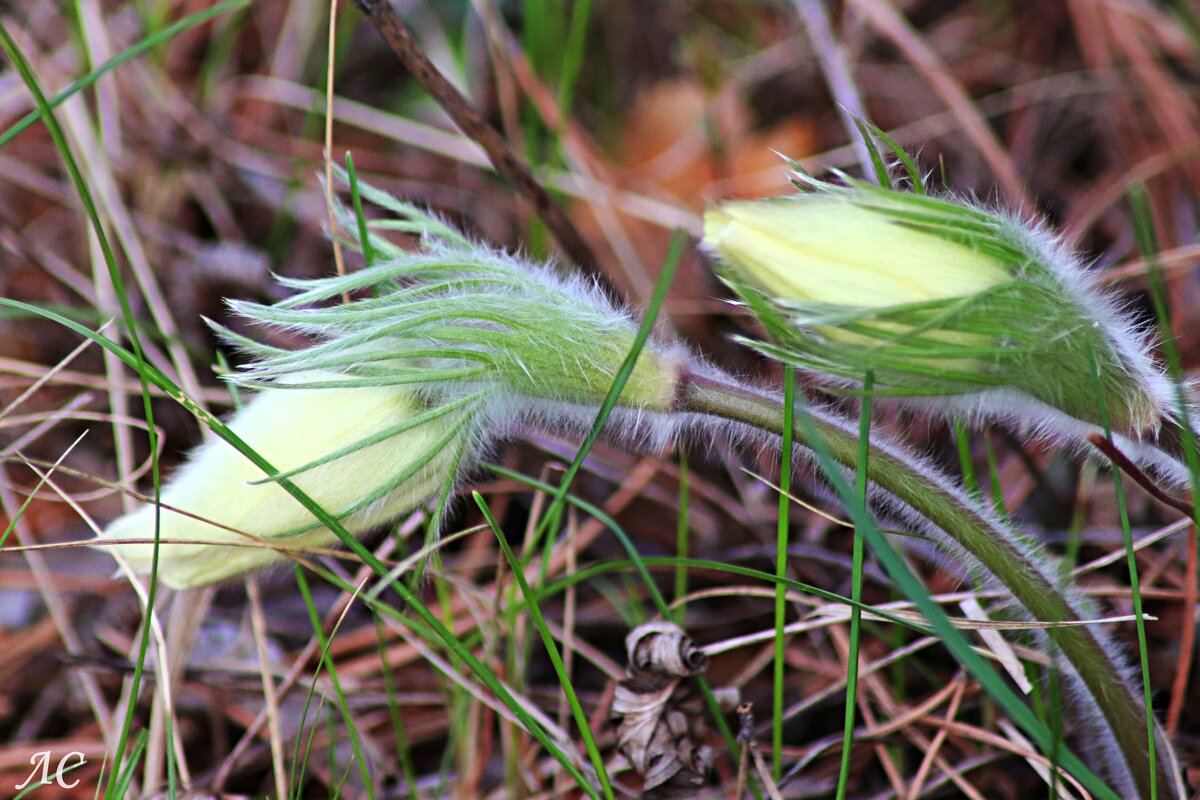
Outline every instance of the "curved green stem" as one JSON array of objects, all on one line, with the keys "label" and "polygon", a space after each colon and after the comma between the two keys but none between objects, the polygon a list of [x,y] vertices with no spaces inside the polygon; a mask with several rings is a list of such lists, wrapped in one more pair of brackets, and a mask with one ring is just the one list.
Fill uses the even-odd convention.
[{"label": "curved green stem", "polygon": [[[1080,620],[1081,616],[1043,570],[1044,557],[1035,557],[1014,532],[956,488],[950,479],[894,444],[883,444],[877,439],[870,444],[868,478],[878,489],[907,506],[947,535],[950,544],[966,552],[1002,584],[1034,620],[1053,622]],[[1122,669],[1091,626],[1047,628],[1046,633],[1055,641],[1103,717],[1103,734],[1118,750],[1124,765],[1113,765],[1118,773],[1126,770],[1144,800],[1151,798],[1151,774],[1145,734],[1145,712],[1122,676]],[[780,399],[754,391],[710,374],[687,374],[677,394],[680,409],[741,423],[782,436],[784,408]],[[823,441],[819,445],[837,463],[853,471],[858,457],[859,438],[852,426],[822,412],[809,409],[810,425],[795,424],[795,442],[805,448],[815,447],[809,432],[815,431]],[[1156,767],[1158,787],[1177,787],[1179,779],[1172,774],[1171,750],[1161,738]],[[1181,800],[1173,788],[1169,796],[1160,789],[1160,796]]]}]

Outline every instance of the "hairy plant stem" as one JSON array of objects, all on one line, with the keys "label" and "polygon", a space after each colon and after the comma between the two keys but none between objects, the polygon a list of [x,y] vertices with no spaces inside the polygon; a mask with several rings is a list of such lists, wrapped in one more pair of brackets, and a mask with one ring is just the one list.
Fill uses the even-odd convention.
[{"label": "hairy plant stem", "polygon": [[[1013,531],[957,489],[950,478],[933,470],[919,458],[892,444],[882,445],[876,440],[870,443],[868,479],[878,490],[902,503],[946,534],[951,543],[967,553],[1005,587],[1033,620],[1048,622],[1078,621],[1082,618]],[[1115,744],[1142,800],[1150,800],[1151,769],[1148,763],[1145,712],[1122,676],[1122,670],[1090,626],[1048,627],[1045,632],[1059,647],[1104,718],[1105,733]],[[779,398],[752,390],[711,373],[684,373],[676,399],[681,411],[718,417],[782,436],[784,405]],[[858,438],[853,426],[817,409],[796,408],[795,444],[808,450],[814,446],[798,418],[806,413],[823,441],[822,448],[839,464],[853,471],[858,457]],[[1178,776],[1173,774],[1171,751],[1161,736],[1157,762],[1159,797],[1177,797]]]}]

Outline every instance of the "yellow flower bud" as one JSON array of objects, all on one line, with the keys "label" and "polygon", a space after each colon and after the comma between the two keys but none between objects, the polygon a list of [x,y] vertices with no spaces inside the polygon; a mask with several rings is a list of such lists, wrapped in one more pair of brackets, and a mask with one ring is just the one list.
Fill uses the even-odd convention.
[{"label": "yellow flower bud", "polygon": [[1011,277],[1001,262],[954,241],[902,225],[902,221],[856,204],[841,196],[802,195],[765,201],[734,201],[705,212],[705,241],[743,278],[776,298],[872,308],[967,296],[1007,281]]},{"label": "yellow flower bud", "polygon": [[783,198],[725,203],[705,213],[705,243],[721,260],[726,278],[765,327],[773,342],[749,342],[763,353],[799,367],[833,388],[857,387],[870,372],[876,394],[920,399],[925,409],[935,397],[948,413],[1015,418],[1066,431],[1074,423],[1109,424],[1120,433],[1153,432],[1168,413],[1170,390],[1136,326],[1094,286],[1094,279],[1043,226],[955,201],[849,181],[843,188],[802,175],[796,180],[813,191]]},{"label": "yellow flower bud", "polygon": [[[284,558],[276,550],[253,539],[276,540],[288,549],[327,546],[338,542],[335,534],[315,521],[310,513],[276,482],[252,483],[267,476],[226,441],[215,439],[201,446],[162,491],[162,502],[196,518],[162,508],[158,574],[163,583],[174,588],[194,587],[218,581]],[[228,422],[229,427],[282,473],[322,459],[364,439],[384,433],[425,410],[410,386],[269,389],[259,393]],[[444,446],[462,418],[447,414],[296,474],[291,480],[353,533],[363,533],[418,506],[447,482],[451,449]],[[109,524],[102,538],[154,538],[154,507],[145,505]],[[140,573],[150,572],[153,544],[109,544]],[[293,377],[291,383],[312,383],[338,377],[332,373],[311,372]],[[412,476],[393,487],[396,479],[433,452],[433,457]]]}]

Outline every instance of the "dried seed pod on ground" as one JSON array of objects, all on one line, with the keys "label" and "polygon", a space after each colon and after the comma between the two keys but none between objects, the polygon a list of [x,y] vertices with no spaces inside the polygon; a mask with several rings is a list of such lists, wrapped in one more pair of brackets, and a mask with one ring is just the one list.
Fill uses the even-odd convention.
[{"label": "dried seed pod on ground", "polygon": [[[618,749],[643,779],[643,797],[648,800],[690,796],[705,783],[712,764],[713,751],[706,743],[709,731],[703,702],[687,679],[703,673],[707,666],[707,657],[676,624],[661,621],[642,624],[626,637],[627,661],[626,677],[618,684],[612,706],[612,723],[616,728]],[[723,707],[733,708],[737,705],[736,690],[716,693]]]}]

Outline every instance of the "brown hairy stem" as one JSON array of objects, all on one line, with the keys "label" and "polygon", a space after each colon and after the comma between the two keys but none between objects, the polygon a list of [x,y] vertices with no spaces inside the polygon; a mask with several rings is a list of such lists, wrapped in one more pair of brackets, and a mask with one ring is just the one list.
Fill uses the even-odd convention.
[{"label": "brown hairy stem", "polygon": [[1087,436],[1089,443],[1111,460],[1114,464],[1153,497],[1168,506],[1190,517],[1195,519],[1195,509],[1191,504],[1164,491],[1120,450],[1112,440],[1098,433],[1094,433]]},{"label": "brown hairy stem", "polygon": [[461,131],[484,150],[495,169],[512,183],[516,189],[533,207],[572,261],[591,274],[602,275],[596,257],[572,221],[533,175],[529,168],[515,155],[501,136],[437,68],[426,55],[388,0],[354,0],[355,4],[374,25],[390,48],[417,82],[433,97]]}]

